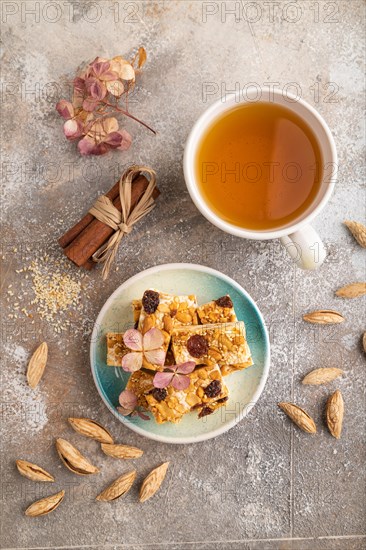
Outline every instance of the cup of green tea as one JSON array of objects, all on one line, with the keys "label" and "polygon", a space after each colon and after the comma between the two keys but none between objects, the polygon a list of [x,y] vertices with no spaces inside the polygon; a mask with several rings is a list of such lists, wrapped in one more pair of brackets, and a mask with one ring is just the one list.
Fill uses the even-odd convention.
[{"label": "cup of green tea", "polygon": [[259,240],[280,239],[297,265],[304,269],[315,269],[322,264],[326,256],[325,248],[318,234],[309,224],[322,210],[331,196],[337,177],[337,153],[333,137],[324,119],[311,105],[291,94],[271,88],[262,88],[258,95],[258,88],[246,89],[245,98],[241,93],[229,95],[210,106],[196,122],[187,140],[184,156],[184,172],[186,184],[192,200],[203,215],[212,223],[224,231],[243,238]]}]

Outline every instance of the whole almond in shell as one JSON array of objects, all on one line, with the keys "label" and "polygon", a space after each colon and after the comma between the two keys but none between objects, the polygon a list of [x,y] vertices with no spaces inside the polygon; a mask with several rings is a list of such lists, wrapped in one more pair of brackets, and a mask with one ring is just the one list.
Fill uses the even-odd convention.
[{"label": "whole almond in shell", "polygon": [[16,465],[18,470],[20,474],[29,479],[33,481],[54,482],[54,477],[45,470],[39,466],[30,462],[24,460],[16,460]]},{"label": "whole almond in shell", "polygon": [[312,434],[316,434],[316,426],[314,420],[302,409],[296,405],[292,403],[285,402],[281,402],[277,404],[295,424],[302,430],[308,433]]},{"label": "whole almond in shell", "polygon": [[88,475],[98,473],[100,470],[93,465],[72,445],[66,440],[59,437],[56,441],[56,448],[59,455],[62,461],[67,468],[74,473],[80,475]]},{"label": "whole almond in shell", "polygon": [[307,385],[319,385],[326,384],[334,380],[343,374],[342,370],[338,368],[319,368],[310,372],[306,375],[302,381],[302,384]]},{"label": "whole almond in shell", "polygon": [[340,391],[336,390],[329,398],[326,405],[326,420],[328,428],[332,436],[338,439],[340,438],[342,430],[344,411],[344,403],[342,395]]},{"label": "whole almond in shell", "polygon": [[111,435],[108,430],[101,425],[95,421],[90,419],[84,418],[68,418],[68,421],[74,430],[80,434],[93,439],[102,443],[113,443],[113,439]]},{"label": "whole almond in shell", "polygon": [[351,299],[355,298],[360,297],[366,294],[366,282],[357,282],[345,286],[337,290],[335,293],[338,297],[346,298]]},{"label": "whole almond in shell", "polygon": [[37,386],[42,377],[46,366],[48,354],[48,347],[46,342],[43,342],[35,351],[32,356],[29,362],[27,370],[27,378],[28,384],[33,390]]},{"label": "whole almond in shell", "polygon": [[166,474],[169,464],[169,462],[165,462],[150,472],[143,482],[140,489],[139,497],[140,503],[144,502],[149,499],[156,494],[165,478]]},{"label": "whole almond in shell", "polygon": [[366,227],[361,223],[353,221],[347,220],[343,222],[348,228],[357,242],[358,242],[358,244],[364,248],[366,248]]},{"label": "whole almond in shell", "polygon": [[303,315],[303,319],[304,321],[316,324],[336,324],[341,323],[345,320],[343,316],[338,312],[333,310],[317,310]]},{"label": "whole almond in shell", "polygon": [[143,455],[143,451],[138,448],[126,445],[118,444],[102,444],[101,447],[102,450],[105,454],[114,458],[125,459],[133,459],[141,457]]},{"label": "whole almond in shell", "polygon": [[131,488],[136,476],[136,470],[133,470],[119,477],[96,497],[96,500],[106,502],[110,501],[115,500],[126,494]]},{"label": "whole almond in shell", "polygon": [[48,514],[56,509],[62,501],[66,492],[63,490],[55,494],[47,497],[46,497],[35,502],[28,507],[25,511],[25,516],[36,517],[43,516]]}]

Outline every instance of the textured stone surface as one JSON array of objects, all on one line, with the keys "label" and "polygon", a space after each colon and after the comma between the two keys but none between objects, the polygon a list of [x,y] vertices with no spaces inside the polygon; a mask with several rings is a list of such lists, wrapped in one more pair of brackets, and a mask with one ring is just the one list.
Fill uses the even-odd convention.
[{"label": "textured stone surface", "polygon": [[[180,0],[163,2],[46,2],[18,1],[2,2],[4,82],[2,101],[2,283],[3,287],[2,378],[1,539],[4,548],[114,548],[164,550],[360,550],[365,547],[364,387],[365,361],[360,339],[366,327],[364,299],[346,302],[334,297],[334,289],[365,277],[365,254],[341,223],[345,219],[365,220],[365,196],[362,188],[363,162],[364,5],[362,1],[310,2],[274,2],[205,2]],[[117,422],[105,408],[94,387],[88,361],[89,334],[102,303],[120,283],[141,270],[157,264],[180,261],[201,263],[223,271],[243,285],[259,304],[270,330],[273,356],[268,382],[258,405],[245,420],[217,440],[182,447],[160,444],[137,436]],[[318,273],[301,272],[292,266],[277,242],[251,242],[221,233],[200,215],[187,195],[182,172],[183,146],[191,125],[208,104],[220,97],[221,86],[229,90],[252,83],[296,83],[304,97],[324,115],[336,139],[340,162],[339,181],[328,206],[314,224],[329,247],[329,258]],[[72,311],[70,328],[60,336],[34,313],[34,323],[19,312],[17,319],[8,318],[16,299],[8,294],[8,284],[16,297],[22,285],[28,294],[20,304],[33,312],[30,279],[15,271],[29,264],[29,257],[48,252],[50,266],[62,259],[55,240],[100,193],[110,188],[123,168],[135,161],[156,167],[162,195],[155,211],[134,229],[118,255],[118,270],[103,284],[98,270],[83,275],[82,306]],[[74,144],[65,141],[54,103],[67,94],[67,85],[76,67],[98,55],[128,54],[141,43],[147,48],[149,58],[131,109],[157,129],[155,138],[136,125],[127,124],[135,139],[129,152],[91,159],[78,157]],[[106,464],[95,442],[81,439],[65,423],[69,415],[91,416],[109,427],[119,441],[144,448],[145,455],[136,462],[139,482],[152,466],[169,459],[172,463],[165,485],[156,498],[139,507],[136,487],[120,502],[108,504],[95,503],[94,496],[115,477],[131,466],[110,459],[100,475],[90,480],[74,476],[60,465],[53,444],[56,436],[65,436],[81,448],[95,464]],[[327,394],[338,386],[344,395],[346,411],[343,438],[336,442],[325,429],[322,413]],[[41,386],[33,394],[25,384],[25,365],[36,343],[46,337],[50,347],[49,365]],[[319,433],[313,438],[296,430],[276,407],[278,400],[294,400],[314,415]],[[22,513],[30,501],[66,487],[66,499],[55,514],[33,521]],[[36,484],[19,477],[13,465],[16,457],[38,462],[57,477],[55,487]],[[343,367],[347,375],[327,387],[301,387],[302,375],[318,365]],[[347,320],[343,325],[332,328],[305,326],[300,316],[313,308],[341,309]],[[218,89],[204,102],[203,89]],[[70,265],[71,276],[77,278],[82,274]],[[37,3],[40,15],[28,13]],[[238,9],[237,20],[227,10]]]}]

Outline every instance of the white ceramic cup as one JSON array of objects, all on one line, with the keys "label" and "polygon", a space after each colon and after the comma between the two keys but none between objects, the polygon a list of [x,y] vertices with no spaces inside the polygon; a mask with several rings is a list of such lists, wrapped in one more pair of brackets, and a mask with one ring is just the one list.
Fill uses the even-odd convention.
[{"label": "white ceramic cup", "polygon": [[[322,264],[326,256],[325,247],[317,233],[309,224],[322,210],[331,196],[337,177],[337,154],[334,139],[325,121],[315,109],[308,103],[292,94],[277,89],[252,87],[246,90],[244,98],[242,92],[235,94],[231,94],[217,101],[202,114],[193,127],[186,143],[183,162],[185,181],[192,200],[203,215],[212,223],[224,231],[243,238],[258,240],[266,240],[279,238],[296,264],[303,269],[316,269]],[[210,208],[201,193],[197,181],[195,163],[197,148],[202,138],[215,119],[219,118],[223,113],[237,107],[240,103],[267,102],[281,105],[292,111],[302,118],[312,130],[317,139],[322,157],[323,169],[323,175],[319,190],[311,205],[296,219],[290,223],[273,230],[256,230],[239,227],[226,221]]]}]

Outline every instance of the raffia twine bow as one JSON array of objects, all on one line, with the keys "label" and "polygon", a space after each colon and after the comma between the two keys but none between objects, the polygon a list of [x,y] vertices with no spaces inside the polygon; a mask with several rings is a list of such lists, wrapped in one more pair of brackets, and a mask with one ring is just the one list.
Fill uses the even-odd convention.
[{"label": "raffia twine bow", "polygon": [[[102,272],[103,280],[107,279],[121,241],[124,235],[130,233],[134,224],[136,223],[153,209],[156,204],[152,195],[156,185],[156,172],[147,166],[131,166],[121,177],[119,183],[119,191],[122,208],[121,212],[114,206],[112,201],[107,197],[103,195],[98,198],[93,206],[89,211],[98,220],[112,228],[115,232],[104,245],[95,252],[92,257],[93,261],[104,264]],[[150,181],[145,191],[133,209],[131,211],[131,187],[134,176],[140,172],[147,173],[150,177]]]}]

